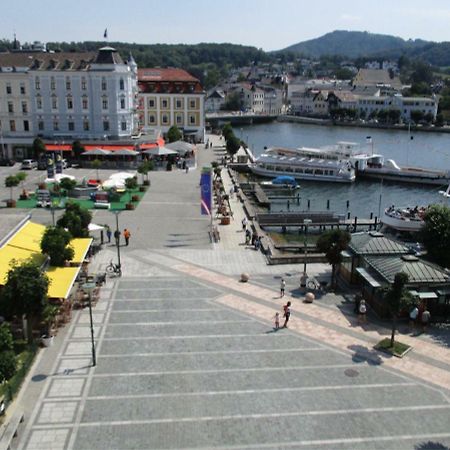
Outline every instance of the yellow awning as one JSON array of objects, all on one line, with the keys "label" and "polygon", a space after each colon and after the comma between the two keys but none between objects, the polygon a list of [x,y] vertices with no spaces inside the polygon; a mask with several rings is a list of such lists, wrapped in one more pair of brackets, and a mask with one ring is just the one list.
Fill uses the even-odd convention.
[{"label": "yellow awning", "polygon": [[27,222],[7,243],[7,245],[36,252],[41,252],[40,245],[46,226],[31,222]]},{"label": "yellow awning", "polygon": [[46,259],[45,255],[44,255],[39,252],[32,251],[8,245],[0,248],[0,285],[4,285],[6,283],[7,275],[9,271],[12,267],[12,261],[15,260],[19,263],[23,262],[29,259],[33,260],[36,263],[40,266],[44,263]]},{"label": "yellow awning", "polygon": [[62,298],[66,299],[69,295],[72,287],[78,274],[80,267],[50,267],[46,272],[50,282],[48,289],[48,298]]},{"label": "yellow awning", "polygon": [[93,240],[92,238],[75,238],[70,241],[70,245],[74,250],[74,256],[70,263],[74,263],[81,264],[84,260],[86,255]]}]

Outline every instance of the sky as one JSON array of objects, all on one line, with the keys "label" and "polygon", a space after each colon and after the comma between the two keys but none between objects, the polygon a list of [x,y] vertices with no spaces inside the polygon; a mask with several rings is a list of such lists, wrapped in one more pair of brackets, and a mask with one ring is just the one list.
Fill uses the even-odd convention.
[{"label": "sky", "polygon": [[104,29],[108,28],[108,40],[146,44],[163,43],[173,44],[178,43],[194,44],[201,42],[231,43],[254,46],[267,51],[278,50],[299,42],[315,38],[334,30],[352,30],[394,35],[407,39],[419,38],[434,41],[450,41],[450,0],[318,0],[284,0],[280,1],[268,0],[125,0],[18,0],[11,2],[0,0],[0,38],[13,40],[14,31],[20,43],[31,42],[103,40]]}]

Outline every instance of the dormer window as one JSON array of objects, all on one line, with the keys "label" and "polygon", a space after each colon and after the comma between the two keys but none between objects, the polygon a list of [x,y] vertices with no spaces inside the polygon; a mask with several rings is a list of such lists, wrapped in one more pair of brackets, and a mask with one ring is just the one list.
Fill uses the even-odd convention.
[{"label": "dormer window", "polygon": [[66,77],[66,90],[71,90],[71,81],[69,77]]},{"label": "dormer window", "polygon": [[81,89],[84,90],[82,91],[87,90],[87,85],[86,78],[83,77],[81,80]]},{"label": "dormer window", "polygon": [[102,91],[106,91],[107,89],[107,85],[106,78],[102,78],[101,83],[101,89]]},{"label": "dormer window", "polygon": [[51,90],[55,90],[56,89],[56,85],[55,78],[53,77],[51,77],[50,84],[50,88]]}]

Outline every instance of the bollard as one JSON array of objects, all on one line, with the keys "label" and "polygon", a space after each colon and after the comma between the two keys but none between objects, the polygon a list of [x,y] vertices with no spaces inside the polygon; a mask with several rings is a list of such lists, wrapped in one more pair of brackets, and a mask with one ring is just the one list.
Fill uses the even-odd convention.
[{"label": "bollard", "polygon": [[328,198],[327,203],[327,210],[331,209],[330,208],[330,201]]},{"label": "bollard", "polygon": [[353,232],[356,232],[357,228],[357,216],[355,216],[354,221],[354,228]]},{"label": "bollard", "polygon": [[347,214],[347,219],[349,220],[351,216],[351,214],[349,211]]},{"label": "bollard", "polygon": [[350,203],[348,199],[346,202],[346,208],[348,211]]},{"label": "bollard", "polygon": [[291,201],[287,200],[287,209],[289,212],[290,208],[290,202]]},{"label": "bollard", "polygon": [[374,219],[373,218],[373,212],[371,212],[370,215],[370,220]]},{"label": "bollard", "polygon": [[309,198],[307,202],[308,210],[310,210],[310,200]]},{"label": "bollard", "polygon": [[297,196],[297,205],[300,205],[300,197],[298,193]]}]

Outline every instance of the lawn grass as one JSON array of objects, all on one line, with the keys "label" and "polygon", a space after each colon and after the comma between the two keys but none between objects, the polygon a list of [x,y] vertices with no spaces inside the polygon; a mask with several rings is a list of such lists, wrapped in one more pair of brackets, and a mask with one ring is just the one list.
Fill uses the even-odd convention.
[{"label": "lawn grass", "polygon": [[[139,199],[137,202],[133,202],[136,206],[142,198],[146,192],[140,192],[138,188],[134,189],[128,190],[120,195],[118,201],[111,201],[111,210],[126,210],[126,204],[131,202],[131,198],[133,195],[137,195]],[[94,202],[89,199],[82,199],[66,197],[52,196],[52,201],[57,202],[59,206],[54,209],[63,209],[67,200],[78,204],[82,207],[86,209],[94,209]],[[37,208],[36,203],[36,199],[33,192],[29,199],[23,200],[17,200],[17,208],[32,209]]]},{"label": "lawn grass", "polygon": [[378,350],[383,351],[397,357],[402,357],[408,352],[413,348],[406,344],[394,340],[394,347],[391,347],[391,342],[390,338],[385,338],[378,343],[373,347]]}]

